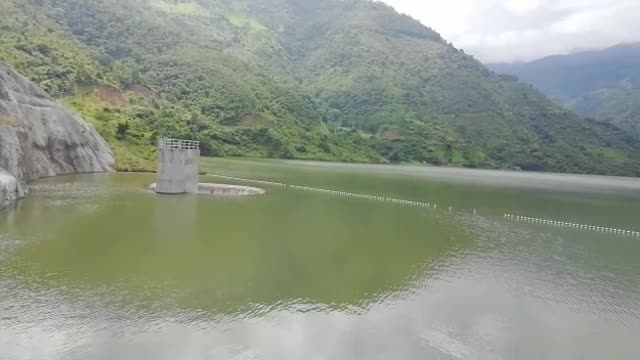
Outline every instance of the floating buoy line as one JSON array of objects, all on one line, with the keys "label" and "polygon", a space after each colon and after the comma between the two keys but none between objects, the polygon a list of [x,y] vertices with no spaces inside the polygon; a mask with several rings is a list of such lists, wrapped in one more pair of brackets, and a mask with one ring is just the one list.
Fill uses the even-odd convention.
[{"label": "floating buoy line", "polygon": [[581,224],[540,218],[536,218],[509,214],[504,214],[504,219],[520,222],[553,226],[572,229],[590,231],[625,236],[640,237],[640,232],[636,231],[599,226],[595,225]]},{"label": "floating buoy line", "polygon": [[[208,175],[220,178],[238,181],[242,181],[291,189],[308,192],[315,192],[344,197],[370,200],[385,203],[395,204],[405,206],[434,209],[438,209],[438,204],[426,202],[409,200],[375,195],[349,192],[337,190],[317,188],[252,179],[219,175]],[[512,221],[553,226],[571,229],[597,232],[615,235],[636,237],[640,237],[640,232],[593,225],[581,224],[560,221],[548,219],[536,218],[510,214],[504,214],[504,219]],[[477,210],[473,208],[473,216],[477,215]],[[453,207],[448,207],[449,214],[453,211]]]},{"label": "floating buoy line", "polygon": [[[437,209],[438,205],[434,203],[430,203],[396,198],[367,194],[357,193],[335,190],[310,187],[273,182],[228,176],[216,175],[209,175],[226,179],[250,182],[260,184],[288,188],[301,191],[322,193],[337,196],[370,200],[407,206]],[[448,211],[452,212],[452,207],[450,207]]]}]

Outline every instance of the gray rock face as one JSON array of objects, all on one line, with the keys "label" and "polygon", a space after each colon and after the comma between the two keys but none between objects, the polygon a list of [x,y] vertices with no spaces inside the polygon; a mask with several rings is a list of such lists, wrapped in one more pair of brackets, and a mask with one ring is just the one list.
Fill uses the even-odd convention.
[{"label": "gray rock face", "polygon": [[90,173],[110,171],[114,161],[113,153],[104,139],[100,137],[93,127],[52,99],[42,90],[30,82],[11,67],[0,61],[0,208],[26,195],[26,182],[43,177],[76,173]]},{"label": "gray rock face", "polygon": [[0,209],[4,208],[9,204],[17,200],[26,196],[27,192],[26,184],[25,184],[14,177],[10,174],[3,170],[0,170]]}]

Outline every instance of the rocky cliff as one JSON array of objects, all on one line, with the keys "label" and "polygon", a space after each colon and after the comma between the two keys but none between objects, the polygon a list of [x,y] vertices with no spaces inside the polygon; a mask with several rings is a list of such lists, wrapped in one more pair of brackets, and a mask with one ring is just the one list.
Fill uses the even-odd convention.
[{"label": "rocky cliff", "polygon": [[92,173],[109,171],[114,161],[113,154],[108,144],[98,134],[93,127],[52,99],[41,89],[34,85],[8,65],[0,62],[0,209],[17,199],[25,196],[27,191],[26,182],[43,177],[76,173]]}]

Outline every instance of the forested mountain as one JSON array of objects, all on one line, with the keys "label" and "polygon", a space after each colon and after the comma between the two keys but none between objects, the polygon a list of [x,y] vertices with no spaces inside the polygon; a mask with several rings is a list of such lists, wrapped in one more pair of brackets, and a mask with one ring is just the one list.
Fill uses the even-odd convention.
[{"label": "forested mountain", "polygon": [[515,168],[603,174],[640,175],[640,145],[615,126],[580,117],[553,102],[528,85],[491,72],[479,62],[447,43],[433,30],[379,2],[353,0],[0,0],[0,57],[85,116],[113,144],[120,169],[146,168],[153,154],[152,145],[160,135],[202,140],[205,154],[378,162],[423,162],[438,165]]},{"label": "forested mountain", "polygon": [[523,81],[534,85],[547,95],[559,101],[580,114],[615,124],[640,139],[640,43],[620,45],[602,50],[589,51],[560,56],[552,56],[526,63],[502,64],[488,64],[489,67],[498,72],[517,76]]}]

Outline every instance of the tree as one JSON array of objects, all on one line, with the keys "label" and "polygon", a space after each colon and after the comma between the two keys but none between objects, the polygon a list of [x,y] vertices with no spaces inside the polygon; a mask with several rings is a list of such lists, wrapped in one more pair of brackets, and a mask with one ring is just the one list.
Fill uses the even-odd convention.
[{"label": "tree", "polygon": [[125,138],[127,135],[130,129],[130,125],[128,121],[123,121],[125,122],[121,122],[117,123],[116,134],[117,138],[121,140]]}]

